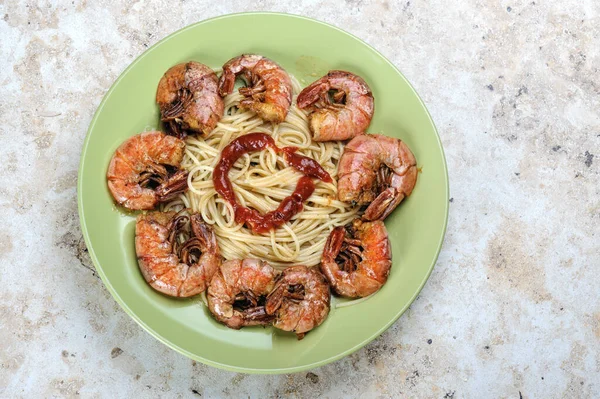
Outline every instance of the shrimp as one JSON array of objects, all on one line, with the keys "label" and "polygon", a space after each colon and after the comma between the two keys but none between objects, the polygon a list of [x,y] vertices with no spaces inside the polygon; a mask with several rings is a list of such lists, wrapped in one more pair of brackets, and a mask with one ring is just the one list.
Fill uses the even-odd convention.
[{"label": "shrimp", "polygon": [[330,290],[326,278],[316,269],[300,265],[286,268],[276,281],[275,286],[267,298],[265,308],[267,314],[275,314],[274,327],[282,330],[295,332],[299,340],[309,331],[318,326],[327,318],[330,308]]},{"label": "shrimp", "polygon": [[284,121],[291,105],[293,93],[291,79],[285,70],[275,62],[260,55],[243,54],[230,60],[223,65],[223,73],[219,82],[219,92],[223,97],[233,92],[236,76],[241,75],[247,86],[239,89],[239,93],[245,97],[239,104],[240,108],[248,109],[254,112],[265,121],[280,123]]},{"label": "shrimp", "polygon": [[223,115],[224,109],[223,99],[218,93],[218,77],[212,69],[205,65],[194,61],[180,63],[170,68],[161,79],[157,89],[156,100],[161,112],[161,120],[166,123],[172,133],[182,139],[188,132],[192,132],[207,135],[211,132]]},{"label": "shrimp", "polygon": [[355,219],[350,225],[335,228],[328,237],[322,257],[321,270],[331,285],[334,292],[342,296],[354,298],[367,296],[379,290],[387,280],[391,265],[391,248],[386,228],[382,221],[364,222],[360,219]]},{"label": "shrimp", "polygon": [[117,148],[109,164],[107,174],[108,188],[117,203],[131,210],[146,210],[153,209],[158,203],[169,201],[187,189],[187,178],[188,172],[179,169],[184,154],[185,142],[179,139],[157,131],[140,133],[128,139]]},{"label": "shrimp", "polygon": [[305,88],[297,97],[298,107],[302,109],[308,108],[310,112],[309,116],[310,122],[309,126],[315,141],[324,141],[347,140],[365,132],[369,125],[374,113],[374,98],[368,85],[362,78],[349,72],[338,70],[334,70]]},{"label": "shrimp", "polygon": [[340,201],[349,202],[360,205],[368,205],[363,216],[367,220],[383,220],[395,209],[402,200],[410,195],[416,183],[417,177],[417,170],[415,157],[406,144],[398,139],[381,135],[371,134],[357,136],[347,144],[340,160],[338,172],[338,197]]},{"label": "shrimp", "polygon": [[[204,222],[199,214],[194,214],[187,216],[172,212],[160,212],[156,211],[138,215],[136,225],[135,247],[140,270],[147,283],[156,290],[164,294],[175,297],[189,297],[205,291],[210,280],[218,269],[221,263],[221,258],[214,231]],[[178,240],[178,236],[189,236],[185,241]],[[189,231],[185,228],[189,225]]]},{"label": "shrimp", "polygon": [[266,313],[264,304],[266,296],[270,293],[273,288],[277,271],[264,261],[255,259],[237,259],[224,262],[212,279],[207,290],[208,308],[216,320],[233,329],[239,329],[245,326],[260,325],[269,325],[274,317]]}]

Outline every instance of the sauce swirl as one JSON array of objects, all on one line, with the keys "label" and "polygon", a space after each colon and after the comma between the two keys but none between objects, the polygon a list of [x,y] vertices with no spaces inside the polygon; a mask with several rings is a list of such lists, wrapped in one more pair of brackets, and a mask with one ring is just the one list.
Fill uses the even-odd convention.
[{"label": "sauce swirl", "polygon": [[[250,133],[234,140],[223,149],[220,159],[213,172],[213,181],[216,192],[233,206],[236,223],[245,223],[253,232],[263,233],[282,225],[303,209],[303,202],[307,200],[314,191],[315,185],[311,178],[316,178],[326,182],[332,182],[332,178],[326,170],[315,160],[302,155],[296,154],[297,148],[293,147],[278,148],[271,136],[263,133]],[[228,176],[230,169],[241,156],[247,153],[264,150],[269,147],[282,154],[290,166],[304,174],[299,180],[293,193],[282,200],[277,209],[262,215],[256,210],[242,206],[237,202],[233,188]]]}]

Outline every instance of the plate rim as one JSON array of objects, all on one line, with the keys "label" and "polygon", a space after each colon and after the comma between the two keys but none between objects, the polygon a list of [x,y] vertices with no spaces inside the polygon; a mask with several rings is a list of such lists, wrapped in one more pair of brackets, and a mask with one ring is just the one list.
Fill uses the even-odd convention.
[{"label": "plate rim", "polygon": [[[410,82],[396,66],[374,47],[358,37],[340,28],[325,22],[301,15],[279,12],[251,11],[225,14],[195,22],[180,29],[168,35],[144,51],[122,71],[104,95],[90,122],[82,147],[78,171],[77,192],[78,214],[83,237],[96,272],[113,298],[126,313],[142,328],[160,342],[179,353],[191,359],[222,370],[252,374],[280,374],[295,373],[310,370],[336,361],[357,351],[378,337],[400,318],[412,304],[423,289],[433,270],[439,257],[446,233],[449,213],[449,178],[445,152],[435,123],[425,104]],[[91,133],[108,98],[115,88],[126,74],[144,57],[154,48],[182,33],[199,25],[216,20],[249,15],[259,15],[280,16],[300,19],[325,26],[348,36],[366,46],[392,67],[405,82],[416,97],[425,111],[427,118],[433,127],[437,144],[442,156],[442,161],[446,198],[444,210],[444,222],[442,231],[437,244],[436,253],[423,280],[419,283],[418,288],[408,302],[384,325],[366,339],[342,352],[328,358],[305,365],[268,369],[234,366],[214,361],[190,352],[163,337],[150,327],[133,312],[118,294],[104,273],[90,240],[84,216],[82,196],[82,173],[84,166]]]}]

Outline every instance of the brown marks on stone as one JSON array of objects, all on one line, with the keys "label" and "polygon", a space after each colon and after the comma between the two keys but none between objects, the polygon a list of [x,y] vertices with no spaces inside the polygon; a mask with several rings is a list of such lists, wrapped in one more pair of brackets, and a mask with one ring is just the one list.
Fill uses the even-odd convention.
[{"label": "brown marks on stone", "polygon": [[405,379],[407,386],[411,387],[415,387],[417,384],[417,383],[420,376],[418,369],[408,373],[408,375]]},{"label": "brown marks on stone", "polygon": [[[147,372],[146,367],[136,358],[134,353],[128,352],[123,350],[119,347],[115,347],[110,351],[111,367],[119,370],[123,374],[131,377],[132,379],[137,380],[141,379]],[[158,386],[168,387],[168,381],[170,378],[170,372],[166,372],[166,378],[164,373],[159,374],[154,380]]]},{"label": "brown marks on stone", "polygon": [[237,386],[238,385],[243,381],[244,381],[247,375],[245,374],[240,373],[238,374],[237,374],[231,379],[231,383],[233,386]]},{"label": "brown marks on stone", "polygon": [[28,20],[37,25],[41,29],[58,29],[58,14],[57,16],[58,7],[55,6],[38,4],[33,3],[28,9]]},{"label": "brown marks on stone", "polygon": [[[0,293],[0,327],[0,342],[14,342],[15,339],[25,342],[29,342],[39,338],[42,334],[42,330],[46,327],[51,327],[55,326],[58,317],[64,317],[66,312],[62,310],[57,311],[58,308],[50,296],[42,297],[38,295],[35,291],[24,291],[16,295],[12,295],[8,292]],[[30,312],[30,308],[38,308],[47,310]],[[34,265],[37,267],[43,267],[40,265]]]},{"label": "brown marks on stone", "polygon": [[53,191],[57,193],[61,193],[65,191],[76,187],[77,181],[77,171],[70,171],[57,178],[54,182],[53,187]]},{"label": "brown marks on stone", "polygon": [[51,381],[49,385],[49,390],[53,393],[52,397],[57,394],[63,397],[72,397],[79,396],[81,388],[85,385],[83,378],[56,378]]},{"label": "brown marks on stone", "polygon": [[4,160],[3,164],[3,168],[4,170],[2,174],[6,175],[10,173],[11,174],[17,172],[18,167],[19,163],[19,159],[16,153],[14,152],[13,152],[8,155],[7,159]]},{"label": "brown marks on stone", "polygon": [[531,241],[531,237],[527,236],[527,227],[514,218],[512,219],[506,218],[499,228],[497,234],[488,244],[487,250],[488,262],[488,276],[490,280],[490,286],[505,292],[508,288],[510,296],[517,296],[526,295],[536,302],[548,301],[552,299],[545,286],[543,265],[539,264],[539,257],[526,247],[527,242]]},{"label": "brown marks on stone", "polygon": [[0,259],[4,258],[9,254],[12,252],[14,246],[13,245],[12,236],[5,232],[0,232]]},{"label": "brown marks on stone", "polygon": [[66,350],[62,350],[61,355],[63,361],[68,364],[72,362],[71,361],[77,356],[73,353],[70,353],[69,351],[65,349]]},{"label": "brown marks on stone", "polygon": [[[32,207],[40,192],[34,192],[34,187],[25,185],[25,186],[16,187],[14,192],[12,195],[12,200],[7,204],[19,214],[24,214],[28,212]],[[11,194],[6,193],[7,195]]]},{"label": "brown marks on stone", "polygon": [[55,133],[51,132],[44,132],[37,136],[34,140],[34,142],[39,150],[43,150],[49,148],[52,144],[56,135]]},{"label": "brown marks on stone", "polygon": [[101,333],[105,333],[107,328],[106,323],[108,316],[106,311],[96,302],[87,302],[84,306],[88,313],[88,322],[95,332]]},{"label": "brown marks on stone", "polygon": [[600,341],[600,312],[596,312],[596,313],[590,315],[586,315],[585,318],[585,324],[589,326],[594,334],[595,338]]},{"label": "brown marks on stone", "polygon": [[[65,114],[68,106],[63,109],[56,109],[50,104],[77,104],[77,109],[88,109],[89,102],[96,101],[93,89],[86,90],[84,95],[53,86],[53,82],[65,75],[65,66],[73,63],[72,39],[64,32],[49,36],[45,35],[43,39],[35,35],[23,46],[22,55],[13,63],[14,79],[19,86],[14,91],[18,93],[18,100],[12,106],[22,108],[17,114],[21,120],[20,130],[26,135],[38,136],[42,133],[47,135],[50,130],[54,132],[59,131],[56,122],[69,124],[68,131],[73,131],[75,121]],[[50,137],[43,137],[39,140],[41,146],[45,146]],[[42,64],[51,75],[46,76],[42,74]],[[67,73],[72,80],[79,77],[79,71],[75,75]],[[49,100],[48,93],[53,92],[53,98]],[[48,119],[60,115],[60,118]],[[84,79],[84,73],[80,74]],[[24,108],[23,104],[28,104]]]},{"label": "brown marks on stone", "polygon": [[315,384],[319,383],[319,377],[317,374],[310,372],[309,371],[306,375],[306,377],[311,383]]},{"label": "brown marks on stone", "polygon": [[72,232],[68,231],[61,236],[55,243],[57,247],[65,249],[69,251],[71,255],[76,257],[79,261],[83,267],[91,271],[95,277],[99,278],[94,267],[86,245],[82,235],[78,237],[74,234]]},{"label": "brown marks on stone", "polygon": [[[38,37],[34,37],[25,47],[25,57],[22,58],[20,63],[14,65],[13,69],[16,74],[21,77],[22,82],[24,82],[23,92],[40,89],[31,83],[32,81],[43,82],[40,69],[42,54],[46,53],[48,48],[45,42]],[[29,120],[27,113],[23,113],[22,117],[26,120]],[[40,97],[38,102],[41,106],[42,102],[45,97]]]},{"label": "brown marks on stone", "polygon": [[119,331],[119,338],[123,340],[127,340],[135,338],[141,331],[138,324],[134,322],[131,318],[127,317],[123,317],[118,320],[116,326],[116,330]]},{"label": "brown marks on stone", "polygon": [[397,350],[397,346],[391,346],[386,343],[382,342],[382,339],[379,339],[368,345],[366,349],[367,360],[370,365],[378,364],[381,360],[385,359],[386,355],[394,355]]},{"label": "brown marks on stone", "polygon": [[580,377],[582,375],[586,375],[586,358],[590,352],[581,342],[574,342],[571,348],[569,357],[562,362],[561,368],[570,379],[564,392],[557,397],[568,398],[578,397],[577,398],[591,397],[593,396],[590,391],[590,385],[585,385],[584,378]]},{"label": "brown marks on stone", "polygon": [[81,12],[85,10],[87,7],[87,0],[79,0],[76,6],[76,10],[77,12]]},{"label": "brown marks on stone", "polygon": [[[0,387],[4,387],[8,386],[12,376],[16,374],[21,368],[25,360],[25,357],[22,353],[11,350],[11,346],[9,346],[0,351]],[[6,342],[4,339],[2,342]]]},{"label": "brown marks on stone", "polygon": [[122,348],[116,347],[111,350],[111,355],[110,355],[112,359],[116,358],[122,354],[123,352]]}]

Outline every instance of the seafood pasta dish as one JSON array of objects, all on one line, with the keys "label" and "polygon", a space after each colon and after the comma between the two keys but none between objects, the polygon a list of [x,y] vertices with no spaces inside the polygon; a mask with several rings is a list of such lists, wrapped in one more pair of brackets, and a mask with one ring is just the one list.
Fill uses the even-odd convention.
[{"label": "seafood pasta dish", "polygon": [[299,340],[328,317],[332,295],[354,299],[337,306],[351,306],[376,293],[386,283],[392,264],[391,248],[384,220],[414,190],[418,174],[415,156],[402,140],[367,131],[375,111],[373,95],[366,81],[349,71],[333,70],[306,87],[274,61],[258,54],[244,54],[229,60],[218,71],[194,60],[170,67],[157,84],[156,102],[160,112],[163,131],[135,132],[115,150],[107,169],[107,185],[117,205],[138,212],[134,240],[141,277],[155,290],[172,298],[198,296],[217,321],[233,329],[260,324],[295,333]]}]

